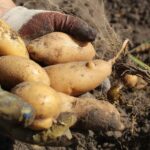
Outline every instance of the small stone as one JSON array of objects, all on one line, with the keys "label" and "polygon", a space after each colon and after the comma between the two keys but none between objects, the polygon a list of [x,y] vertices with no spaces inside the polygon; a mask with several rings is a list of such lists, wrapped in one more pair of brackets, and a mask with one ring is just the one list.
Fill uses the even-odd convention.
[{"label": "small stone", "polygon": [[111,131],[109,131],[105,134],[109,137],[112,137],[113,136],[113,132]]},{"label": "small stone", "polygon": [[120,138],[122,135],[123,134],[119,131],[115,131],[114,134],[114,135],[116,138]]},{"label": "small stone", "polygon": [[90,130],[89,131],[89,135],[90,137],[94,137],[94,132]]},{"label": "small stone", "polygon": [[95,98],[93,94],[92,96],[92,94],[88,92],[80,96],[82,98]]}]

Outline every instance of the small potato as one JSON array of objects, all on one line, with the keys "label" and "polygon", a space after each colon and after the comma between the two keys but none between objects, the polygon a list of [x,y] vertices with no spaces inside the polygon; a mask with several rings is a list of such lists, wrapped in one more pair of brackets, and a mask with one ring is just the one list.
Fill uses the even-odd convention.
[{"label": "small potato", "polygon": [[23,99],[28,103],[34,108],[36,112],[36,116],[34,121],[31,126],[32,129],[36,130],[47,129],[52,125],[52,121],[59,115],[60,111],[60,101],[57,93],[51,88],[41,83],[33,82],[24,82],[19,84],[12,89],[12,93],[16,94],[17,95]]},{"label": "small potato", "polygon": [[129,74],[125,74],[125,76],[123,78],[124,84],[129,88],[142,89],[146,87],[147,86],[147,82],[140,77],[136,75]]},{"label": "small potato", "polygon": [[135,87],[138,81],[138,77],[136,75],[126,74],[123,79],[126,86],[130,88],[131,88]]},{"label": "small potato", "polygon": [[78,98],[70,96],[60,92],[58,92],[47,86],[41,83],[37,82],[24,82],[19,84],[14,88],[12,89],[12,93],[16,94],[17,95],[23,99],[28,103],[35,109],[36,113],[35,119],[30,127],[34,130],[38,130],[47,129],[51,127],[53,120],[57,120],[59,115],[63,113],[70,113],[75,115],[77,119],[77,124],[75,125],[81,124],[80,128],[96,130],[104,130],[102,129],[109,130],[109,129],[116,130],[123,130],[124,126],[122,122],[121,123],[121,118],[120,114],[116,108],[113,105],[106,101],[100,101],[93,98]]},{"label": "small potato", "polygon": [[48,76],[44,69],[37,64],[33,61],[26,58],[21,57],[17,56],[3,56],[1,57],[0,58],[0,83],[4,89],[9,89],[13,87],[19,83],[23,82],[24,81],[35,81],[40,82],[47,85],[50,85],[50,81]]},{"label": "small potato", "polygon": [[24,57],[29,58],[29,55],[24,42],[19,35],[8,26],[4,21],[0,20],[0,56],[9,55],[21,56]]},{"label": "small potato", "polygon": [[51,80],[51,87],[58,91],[71,95],[76,96],[80,95],[95,88],[99,85],[110,75],[112,70],[112,66],[111,61],[109,62],[102,60],[92,60],[94,61],[89,61],[73,62],[61,64],[58,64],[46,67],[45,68],[46,71]]},{"label": "small potato", "polygon": [[30,43],[27,47],[27,48],[32,59],[38,62],[41,62],[47,65],[55,64],[60,63],[75,61],[81,61],[92,60],[95,55],[95,51],[94,48],[90,42],[81,42],[76,40],[72,37],[64,33],[58,32],[54,32],[49,34],[48,34],[34,40],[30,42]]}]

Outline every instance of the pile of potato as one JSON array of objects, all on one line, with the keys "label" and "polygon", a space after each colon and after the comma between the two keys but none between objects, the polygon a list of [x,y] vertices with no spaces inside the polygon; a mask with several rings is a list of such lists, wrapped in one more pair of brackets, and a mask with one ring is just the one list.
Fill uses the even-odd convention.
[{"label": "pile of potato", "polygon": [[18,96],[33,107],[35,113],[35,117],[28,127],[33,130],[42,130],[49,129],[56,120],[59,115],[64,112],[69,112],[74,113],[77,117],[77,122],[84,120],[85,128],[95,130],[106,129],[123,130],[124,127],[121,121],[120,115],[116,108],[113,105],[106,101],[99,101],[95,99],[72,97],[74,96],[78,96],[97,87],[99,85],[112,73],[112,66],[115,61],[114,59],[107,61],[98,59],[94,59],[96,53],[91,43],[78,41],[72,37],[64,33],[58,32],[54,32],[36,39],[25,44],[21,37],[4,22],[0,19],[0,84],[2,88]]}]

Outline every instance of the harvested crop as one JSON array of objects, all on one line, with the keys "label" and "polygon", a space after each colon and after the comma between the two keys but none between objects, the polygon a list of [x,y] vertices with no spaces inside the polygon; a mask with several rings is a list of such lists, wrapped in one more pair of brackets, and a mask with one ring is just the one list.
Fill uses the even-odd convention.
[{"label": "harvested crop", "polygon": [[[95,99],[91,98],[78,98],[67,95],[63,93],[57,92],[51,88],[41,83],[33,82],[23,82],[25,83],[21,83],[15,87],[12,91],[15,94],[19,96],[25,100],[27,102],[32,105],[32,106],[36,111],[36,117],[35,121],[31,127],[35,130],[40,129],[47,129],[52,126],[52,121],[56,120],[58,115],[61,113],[64,113],[69,112],[75,114],[77,117],[77,122],[82,124],[81,125],[80,127],[86,129],[99,130],[103,129],[108,130],[108,129],[117,130],[123,130],[124,128],[123,123],[122,125],[120,115],[118,111],[113,105],[106,101],[99,101]],[[51,121],[47,122],[48,121],[44,122],[49,118],[51,118]],[[36,127],[38,126],[36,125],[42,125],[40,126]]]},{"label": "harvested crop", "polygon": [[19,96],[32,106],[33,106],[36,112],[36,116],[34,121],[30,127],[35,130],[47,129],[51,127],[52,123],[58,116],[60,112],[60,103],[58,95],[53,89],[48,86],[43,85],[45,84],[34,82],[24,82],[20,84],[19,84],[12,89],[12,92],[17,95]]},{"label": "harvested crop", "polygon": [[27,48],[32,59],[38,62],[41,62],[47,65],[69,62],[74,61],[81,61],[92,60],[94,57],[96,52],[95,52],[94,48],[90,42],[83,42],[79,41],[68,35],[64,33],[60,32],[52,32],[52,33],[45,35],[30,42]]},{"label": "harvested crop", "polygon": [[38,65],[38,64],[33,61],[26,58],[21,57],[17,56],[4,56],[0,57],[0,83],[4,89],[9,89],[13,87],[19,83],[23,82],[24,81],[35,81],[43,83],[47,85],[50,85],[50,81],[48,76],[44,69]]},{"label": "harvested crop", "polygon": [[0,56],[6,55],[10,55],[21,56],[27,58],[29,58],[29,55],[24,42],[21,38],[16,32],[12,30],[10,26],[9,26],[2,20],[0,20]]},{"label": "harvested crop", "polygon": [[61,64],[52,65],[52,66],[45,67],[45,69],[48,75],[51,80],[51,87],[58,91],[71,95],[76,96],[80,95],[95,88],[103,82],[112,72],[112,66],[125,48],[127,44],[128,40],[126,40],[123,45],[123,46],[116,56],[112,59],[108,61],[105,61],[100,59],[88,61],[72,62],[65,63]]},{"label": "harvested crop", "polygon": [[140,77],[136,75],[129,74],[125,74],[123,77],[124,84],[128,87],[130,88],[141,89],[145,88],[148,84],[145,80]]},{"label": "harvested crop", "polygon": [[67,111],[75,113],[77,116],[79,127],[85,129],[90,129],[95,131],[104,130],[123,130],[124,128],[124,126],[122,122],[121,121],[120,113],[118,111],[112,104],[107,101],[102,100],[98,100],[94,98],[78,98],[64,94],[59,92],[60,97],[62,104],[62,112],[66,112]]},{"label": "harvested crop", "polygon": [[130,88],[131,88],[135,87],[138,81],[138,77],[136,75],[126,74],[124,77],[124,81],[125,85],[129,87]]}]

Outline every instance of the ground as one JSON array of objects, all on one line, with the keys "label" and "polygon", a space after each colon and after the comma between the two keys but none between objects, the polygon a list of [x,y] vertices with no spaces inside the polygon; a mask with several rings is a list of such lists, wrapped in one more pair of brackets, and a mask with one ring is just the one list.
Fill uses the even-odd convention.
[{"label": "ground", "polygon": [[[15,150],[31,150],[35,149],[48,150],[69,150],[78,149],[85,150],[83,149],[92,150],[120,149],[141,150],[146,150],[150,149],[150,86],[146,86],[146,88],[139,90],[132,90],[127,88],[123,88],[122,92],[123,98],[123,102],[120,104],[116,104],[118,109],[121,113],[125,121],[126,126],[126,130],[122,132],[105,132],[105,133],[100,130],[99,132],[95,133],[92,131],[75,131],[75,136],[76,142],[71,145],[67,147],[61,147],[57,148],[51,147],[40,147],[24,144],[20,142],[16,141],[14,142],[8,138],[0,137],[0,150],[14,149]],[[136,46],[146,41],[150,40],[150,10],[149,8],[150,4],[150,0],[127,0],[123,1],[119,0],[105,0],[105,10],[109,21],[116,32],[122,39],[129,38],[131,42],[131,48]],[[92,15],[94,9],[100,3],[95,3],[99,0],[93,0],[93,5],[88,5],[89,0],[84,0],[85,6],[81,7],[82,5],[79,6],[80,2],[83,4],[83,0],[69,0],[71,1],[63,0],[51,0],[47,1],[37,0],[17,0],[17,5],[24,5],[31,8],[37,8],[59,10],[63,10],[64,12],[79,16],[80,17],[87,21],[91,16],[87,12],[89,9]],[[100,44],[98,43],[94,43],[96,49],[99,53],[101,57],[108,59],[112,57],[113,52],[109,55],[105,55],[106,51],[102,51]],[[150,65],[150,52],[146,52],[139,55],[144,62]],[[101,88],[98,88],[90,92],[96,97],[100,99],[106,95],[102,95]],[[115,75],[111,76],[112,86],[116,81],[117,79]],[[98,25],[101,23],[98,19],[99,15],[98,14],[92,17],[97,17],[96,22]]]}]

